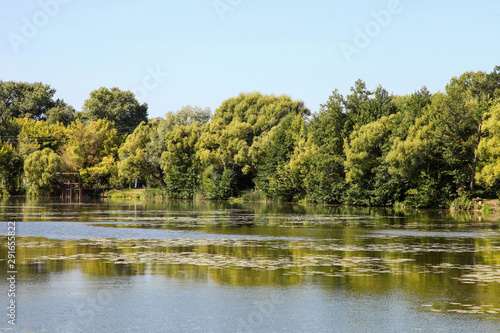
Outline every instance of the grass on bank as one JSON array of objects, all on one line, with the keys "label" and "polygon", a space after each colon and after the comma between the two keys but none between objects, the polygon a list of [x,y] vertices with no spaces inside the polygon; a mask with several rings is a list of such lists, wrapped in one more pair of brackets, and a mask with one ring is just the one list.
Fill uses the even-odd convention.
[{"label": "grass on bank", "polygon": [[144,198],[145,189],[115,189],[108,191],[104,192],[103,196],[110,199],[140,199]]},{"label": "grass on bank", "polygon": [[[106,192],[102,195],[106,198],[111,199],[134,199],[138,200],[151,199],[162,200],[171,199],[165,190],[161,189],[115,189]],[[450,209],[465,211],[474,209],[486,213],[492,213],[500,211],[500,201],[497,199],[493,200],[491,199],[477,200],[481,203],[473,207],[471,200],[470,203],[462,198],[460,198],[452,203]],[[264,193],[257,190],[249,190],[244,192],[238,197],[227,200],[232,203],[253,202],[269,202]],[[394,204],[394,208],[405,209],[411,208],[401,203],[398,202]],[[194,198],[194,200],[204,200],[203,196],[199,195]]]}]

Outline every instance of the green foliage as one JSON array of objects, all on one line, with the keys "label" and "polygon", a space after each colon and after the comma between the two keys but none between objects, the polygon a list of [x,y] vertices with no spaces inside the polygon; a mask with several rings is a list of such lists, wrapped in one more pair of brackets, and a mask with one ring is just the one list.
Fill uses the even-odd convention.
[{"label": "green foliage", "polygon": [[0,196],[3,195],[15,194],[18,190],[18,185],[22,170],[22,160],[17,156],[13,145],[10,143],[0,141]]},{"label": "green foliage", "polygon": [[342,197],[345,190],[345,176],[344,167],[345,155],[343,150],[344,136],[346,133],[344,129],[347,117],[343,103],[343,97],[335,90],[324,105],[322,105],[319,113],[315,114],[308,128],[308,139],[302,157],[307,167],[304,178],[304,184],[307,195],[307,199],[312,202],[323,203],[338,203],[342,202]]},{"label": "green foliage", "polygon": [[57,100],[55,106],[47,111],[46,118],[48,124],[52,124],[61,123],[65,126],[67,126],[75,120],[75,112],[74,108],[66,103],[62,100]]},{"label": "green foliage", "polygon": [[[450,205],[458,209],[469,209],[471,200],[465,190],[474,183],[474,169],[477,164],[478,192],[490,195],[500,190],[500,105],[500,66],[490,73],[469,72],[451,79],[443,92],[431,95],[425,87],[410,95],[393,96],[380,86],[369,91],[364,81],[358,80],[345,97],[335,90],[313,118],[303,103],[286,96],[263,95],[257,92],[244,94],[225,100],[212,116],[209,109],[186,106],[175,112],[168,112],[164,118],[147,120],[147,104],[140,105],[131,92],[104,88],[93,91],[79,114],[62,100],[53,101],[55,90],[40,83],[0,82],[0,188],[3,193],[14,193],[20,190],[23,178],[23,161],[29,164],[30,194],[52,191],[48,164],[58,165],[54,156],[60,155],[63,169],[80,172],[85,187],[131,184],[136,178],[149,187],[163,187],[150,196],[185,198],[229,199],[244,191],[244,197],[285,201],[307,201],[321,203],[348,203],[366,205],[400,205],[415,207],[444,207]],[[47,170],[35,169],[38,160]],[[478,129],[481,122],[482,130],[478,147]]]},{"label": "green foliage", "polygon": [[305,108],[303,101],[295,101],[286,96],[263,95],[259,93],[249,93],[225,100],[215,113],[211,121],[207,125],[200,139],[199,152],[202,163],[212,165],[220,172],[229,168],[233,169],[233,173],[238,175],[238,183],[242,186],[241,190],[252,185],[251,180],[265,152],[263,148],[267,141],[268,132],[289,114],[309,114],[309,110]]},{"label": "green foliage", "polygon": [[494,206],[488,203],[485,203],[481,208],[481,212],[484,213],[491,213],[495,211],[494,207],[492,207]]},{"label": "green foliage", "polygon": [[446,88],[446,94],[440,93],[435,94],[426,105],[422,113],[409,128],[406,137],[400,135],[396,138],[385,160],[390,164],[389,172],[401,178],[408,190],[405,202],[417,207],[442,207],[458,195],[456,188],[468,188],[472,172],[472,163],[477,142],[477,129],[483,115],[488,109],[491,102],[489,94],[482,89],[486,81],[487,75],[481,72],[464,74],[458,78],[453,78]]},{"label": "green foliage", "polygon": [[101,119],[96,121],[91,121],[88,125],[78,121],[71,124],[67,130],[67,140],[61,151],[61,157],[66,169],[73,171],[79,171],[84,187],[90,187],[108,185],[117,176],[118,172],[116,160],[120,141],[117,135],[117,130],[114,128],[113,123],[106,120]]},{"label": "green foliage", "polygon": [[166,135],[167,149],[161,156],[162,168],[164,172],[167,192],[170,197],[179,198],[193,198],[198,190],[199,184],[199,177],[201,170],[201,163],[197,155],[196,145],[201,131],[196,122],[186,126],[177,126],[170,132]]},{"label": "green foliage", "polygon": [[254,190],[248,190],[243,192],[241,196],[241,200],[245,202],[262,202],[266,201],[266,197],[265,193],[257,189],[252,189]]},{"label": "green foliage", "polygon": [[37,196],[54,194],[59,188],[57,181],[57,173],[62,170],[62,160],[55,152],[48,148],[44,148],[42,151],[38,150],[29,155],[24,162],[24,171],[29,188],[28,193],[30,195]]},{"label": "green foliage", "polygon": [[225,200],[229,199],[235,195],[236,183],[236,176],[233,170],[229,169],[226,169],[221,172],[214,170],[213,166],[209,166],[203,173],[202,178],[202,191],[206,199]]},{"label": "green foliage", "polygon": [[110,89],[102,87],[90,93],[90,97],[84,103],[82,112],[79,117],[87,121],[94,121],[100,119],[104,119],[114,123],[120,134],[129,132],[136,128],[142,121],[147,122],[148,110],[147,103],[139,104],[133,93],[129,91],[122,91],[115,87]]},{"label": "green foliage", "polygon": [[105,196],[109,199],[139,199],[143,196],[145,191],[141,189],[129,189],[127,190],[112,190],[105,192]]},{"label": "green foliage", "polygon": [[346,158],[345,162],[346,182],[349,186],[346,192],[346,202],[367,205],[383,205],[392,204],[399,199],[397,195],[398,184],[394,184],[394,180],[389,173],[389,165],[384,161],[391,144],[390,140],[395,116],[390,116],[384,116],[377,120],[369,123],[352,132],[349,139],[345,139],[344,149]]},{"label": "green foliage", "polygon": [[164,127],[168,129],[172,129],[176,126],[187,126],[193,123],[198,123],[199,126],[202,126],[209,122],[212,115],[211,111],[208,107],[204,109],[198,106],[192,106],[188,105],[183,107],[176,112],[168,111],[165,117]]},{"label": "green foliage", "polygon": [[62,123],[58,123],[50,124],[45,121],[36,121],[32,119],[24,118],[14,118],[12,123],[18,133],[17,137],[18,145],[17,150],[20,157],[25,158],[36,150],[47,148],[57,151],[64,143],[66,139],[66,129]]},{"label": "green foliage", "polygon": [[158,126],[158,121],[153,121],[148,124],[141,122],[134,132],[127,137],[124,143],[119,149],[118,154],[119,154],[118,171],[119,176],[127,182],[130,183],[136,178],[152,177],[164,185],[163,178],[163,172],[161,168],[159,152],[155,153],[155,150],[150,147],[152,133],[155,132]]},{"label": "green foliage", "polygon": [[154,188],[152,189],[146,189],[146,191],[144,193],[144,197],[150,199],[166,199],[169,197],[168,194],[165,189],[162,189]]},{"label": "green foliage", "polygon": [[474,208],[474,205],[471,199],[471,197],[470,192],[463,189],[458,190],[458,197],[451,202],[450,207],[451,209],[458,210],[470,210]]},{"label": "green foliage", "polygon": [[33,83],[9,81],[0,81],[0,139],[6,136],[10,139],[17,134],[11,123],[12,118],[27,118],[37,120],[45,120],[47,116],[48,111],[56,106],[57,102],[53,98],[56,91],[48,85],[37,82]]},{"label": "green foliage", "polygon": [[397,111],[396,107],[392,101],[392,97],[385,89],[380,86],[376,87],[374,92],[367,90],[365,82],[359,79],[351,89],[352,93],[342,100],[346,115],[346,120],[344,124],[344,130],[343,137],[348,137],[350,133],[364,125],[374,121],[384,116],[389,116]]},{"label": "green foliage", "polygon": [[[301,157],[293,158],[294,154],[300,155],[301,151],[299,146],[304,146],[307,137],[306,126],[303,115],[299,114],[295,115],[291,114],[284,118],[282,122],[271,131],[269,135],[270,144],[261,165],[258,169],[257,176],[255,179],[256,188],[262,191],[271,199],[281,201],[295,201],[304,196],[303,176],[302,163],[307,158]],[[299,163],[293,163],[299,161]]]},{"label": "green foliage", "polygon": [[416,208],[435,207],[439,195],[437,187],[437,182],[433,178],[429,177],[426,173],[422,172],[420,180],[416,185],[417,187],[408,189],[406,193],[406,197],[403,203],[407,206]]},{"label": "green foliage", "polygon": [[493,105],[490,110],[484,114],[482,131],[487,133],[487,137],[482,139],[479,145],[479,153],[482,161],[480,170],[478,173],[478,181],[490,187],[495,187],[499,185],[500,179],[500,104]]},{"label": "green foliage", "polygon": [[49,85],[38,82],[33,83],[9,81],[0,81],[0,119],[5,120],[9,120],[12,118],[28,118],[36,120],[45,120],[48,111],[57,105],[53,98],[56,90],[49,87]]},{"label": "green foliage", "polygon": [[[207,123],[212,115],[209,108],[204,109],[197,107],[185,106],[176,112],[168,112],[165,119],[159,118],[152,120],[147,123],[143,122],[129,135],[119,150],[119,159],[118,166],[119,176],[127,182],[131,182],[136,178],[152,180],[156,185],[166,189],[167,186],[163,165],[162,156],[169,148],[169,143],[173,137],[172,134],[178,128],[182,127],[186,128],[195,123],[201,126]],[[180,194],[175,190],[172,195],[176,197]],[[171,148],[175,148],[175,145],[170,145]],[[192,188],[187,192],[193,192]],[[182,197],[190,196],[184,194]]]}]

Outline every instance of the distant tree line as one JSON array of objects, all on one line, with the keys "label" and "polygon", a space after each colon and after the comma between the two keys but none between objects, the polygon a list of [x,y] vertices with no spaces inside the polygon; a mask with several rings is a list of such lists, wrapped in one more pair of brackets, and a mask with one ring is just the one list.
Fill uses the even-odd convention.
[{"label": "distant tree line", "polygon": [[424,87],[410,95],[394,96],[380,85],[371,90],[359,79],[345,97],[335,89],[317,113],[313,114],[303,103],[286,96],[265,95],[258,92],[244,93],[226,100],[212,114],[210,109],[187,106],[176,112],[168,112],[164,118],[148,119],[148,105],[139,103],[131,92],[104,88],[92,91],[80,113],[63,101],[54,99],[55,90],[42,83],[0,82],[0,194],[50,195],[59,193],[57,173],[63,171],[79,172],[85,187],[98,186],[112,188],[128,186],[138,179],[150,188],[161,188],[170,198],[186,198],[227,199],[252,192],[262,199],[287,202],[300,201],[320,203],[388,206],[398,204],[414,207],[445,207],[451,205],[468,208],[472,195],[492,196],[500,192],[500,66],[490,73],[471,72],[452,78],[443,91],[432,94]]}]

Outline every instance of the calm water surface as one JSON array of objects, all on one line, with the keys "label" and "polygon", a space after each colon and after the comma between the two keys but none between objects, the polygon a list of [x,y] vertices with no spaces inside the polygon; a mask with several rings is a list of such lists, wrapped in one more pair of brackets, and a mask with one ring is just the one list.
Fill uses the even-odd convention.
[{"label": "calm water surface", "polygon": [[[0,201],[0,307],[0,331],[13,332],[381,332],[500,332],[500,246],[499,217],[439,211],[401,211],[386,209],[319,206],[175,202],[103,201],[79,203],[12,199]],[[8,221],[16,222],[17,233],[16,327],[7,324],[7,229]]]}]

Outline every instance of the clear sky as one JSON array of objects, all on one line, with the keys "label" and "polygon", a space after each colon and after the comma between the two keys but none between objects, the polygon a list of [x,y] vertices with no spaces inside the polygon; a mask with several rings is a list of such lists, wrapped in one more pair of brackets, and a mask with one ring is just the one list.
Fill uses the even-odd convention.
[{"label": "clear sky", "polygon": [[268,94],[285,94],[303,101],[314,113],[335,88],[345,95],[357,79],[365,80],[370,90],[379,84],[394,94],[409,94],[425,85],[432,92],[442,90],[452,77],[471,70],[489,72],[500,63],[500,1],[446,1],[406,0],[358,1],[308,0],[172,0],[167,1],[97,0],[0,0],[0,79],[47,83],[57,90],[56,98],[61,98],[79,110],[92,91],[101,87],[114,87],[135,92],[140,102],[149,103],[149,117],[164,116],[167,111],[175,111],[188,104],[215,109],[226,99],[242,92],[258,91]]}]

